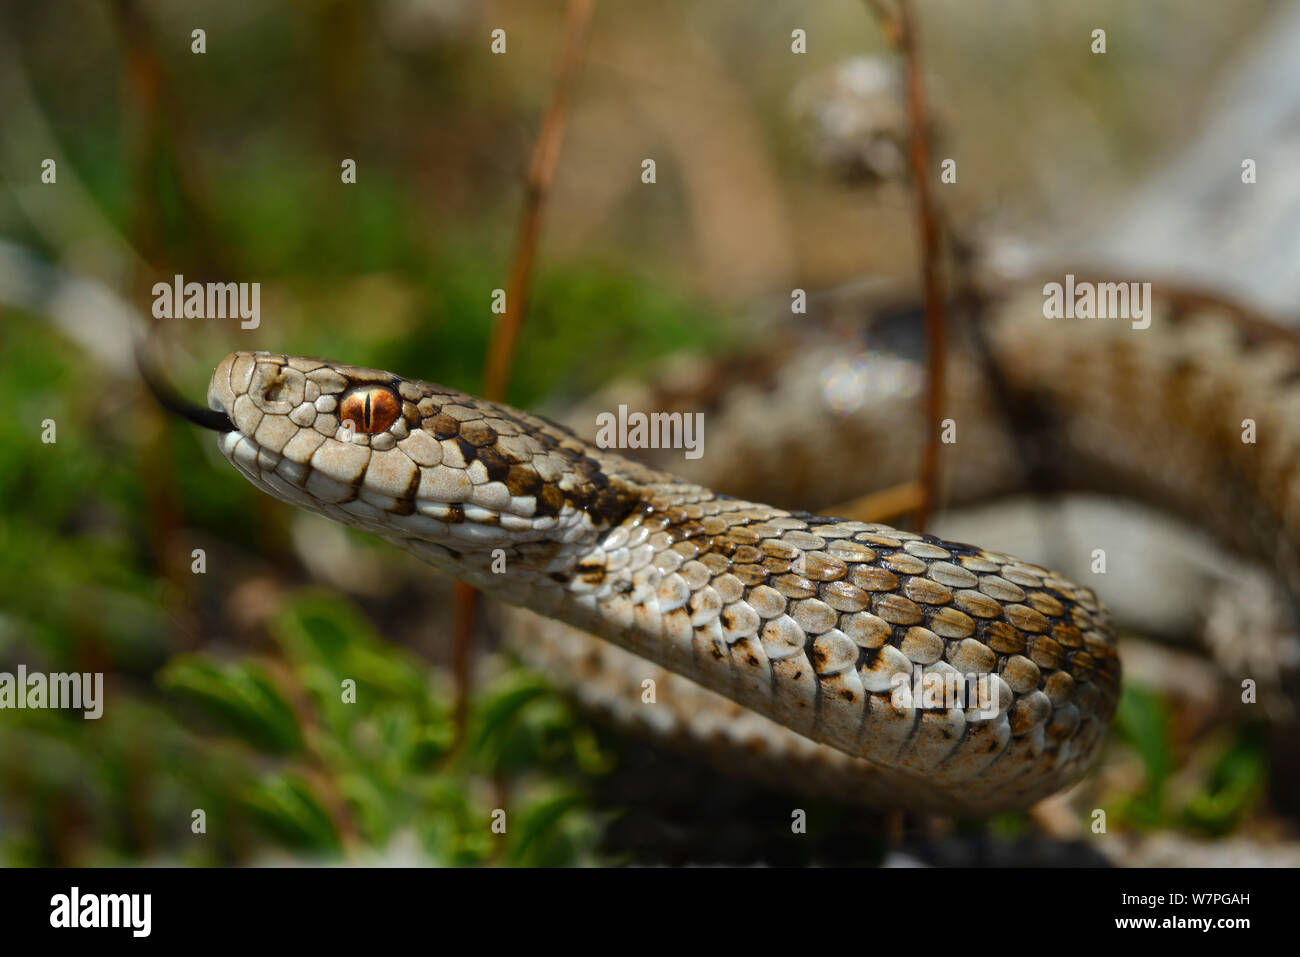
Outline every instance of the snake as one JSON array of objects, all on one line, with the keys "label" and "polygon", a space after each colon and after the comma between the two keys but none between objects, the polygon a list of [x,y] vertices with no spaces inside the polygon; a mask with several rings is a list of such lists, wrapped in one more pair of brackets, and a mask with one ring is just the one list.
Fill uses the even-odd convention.
[{"label": "snake", "polygon": [[[1093,589],[1011,555],[873,523],[825,516],[736,497],[594,443],[552,420],[428,382],[327,360],[239,350],[217,364],[207,393],[224,457],[255,486],[282,501],[386,540],[491,596],[606,643],[619,662],[647,661],[713,702],[727,701],[724,722],[762,726],[750,744],[824,769],[862,803],[971,817],[1024,808],[1078,781],[1097,758],[1118,701],[1121,671],[1115,625]],[[982,342],[1001,378],[1002,412],[1029,411],[1048,452],[1040,455],[1060,488],[1092,488],[1157,503],[1198,523],[1222,543],[1222,562],[1243,554],[1265,560],[1295,594],[1300,492],[1300,340],[1288,330],[1207,297],[1161,291],[1146,329],[1109,319],[1047,319],[1040,289],[1031,285],[1001,295],[980,320]],[[789,459],[764,466],[723,457],[733,469],[807,475],[837,489],[862,488],[871,466],[849,439],[861,414],[826,415],[781,393],[766,398],[800,423]],[[1013,440],[962,442],[1000,417],[986,378],[957,375],[947,401],[957,432],[956,498],[1015,483],[1031,471]],[[637,682],[624,682],[617,707],[652,725],[665,714]],[[954,700],[900,694],[935,680],[936,688],[974,682],[986,694]],[[891,423],[875,422],[889,447]]]}]

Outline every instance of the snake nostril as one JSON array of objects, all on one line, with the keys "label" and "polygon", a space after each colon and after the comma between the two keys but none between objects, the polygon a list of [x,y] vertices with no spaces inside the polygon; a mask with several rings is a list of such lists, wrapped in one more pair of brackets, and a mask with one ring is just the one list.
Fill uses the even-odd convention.
[{"label": "snake nostril", "polygon": [[287,414],[303,402],[305,388],[305,376],[297,370],[272,362],[258,363],[248,393],[255,406],[264,412],[274,414]]}]

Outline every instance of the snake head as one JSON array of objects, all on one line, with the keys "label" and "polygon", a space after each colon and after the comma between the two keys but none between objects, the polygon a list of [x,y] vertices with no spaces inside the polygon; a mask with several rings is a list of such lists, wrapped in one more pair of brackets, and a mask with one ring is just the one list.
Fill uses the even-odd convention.
[{"label": "snake head", "polygon": [[621,482],[605,473],[598,451],[547,421],[436,384],[405,379],[384,371],[264,352],[235,352],[223,359],[214,372],[208,392],[209,407],[228,416],[234,428],[219,437],[222,452],[253,484],[277,498],[388,539],[459,576],[473,578],[499,551],[544,574],[567,567],[606,529],[633,507]]}]

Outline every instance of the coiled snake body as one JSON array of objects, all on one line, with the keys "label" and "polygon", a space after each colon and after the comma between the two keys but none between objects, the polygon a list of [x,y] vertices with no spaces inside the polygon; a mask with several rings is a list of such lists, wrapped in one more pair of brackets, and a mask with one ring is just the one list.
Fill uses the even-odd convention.
[{"label": "coiled snake body", "polygon": [[[323,360],[239,351],[222,360],[210,380],[209,405],[230,417],[221,450],[251,482],[277,498],[387,539],[494,596],[597,635],[712,690],[796,733],[849,755],[866,802],[970,815],[1023,807],[1079,778],[1097,753],[1116,703],[1120,677],[1114,629],[1093,591],[1010,556],[877,525],[811,515],[731,498],[595,446],[544,419],[431,384]],[[1207,500],[1201,486],[1231,484],[1249,502],[1239,514],[1204,517],[1237,545],[1274,558],[1280,542],[1294,542],[1290,463],[1300,460],[1289,413],[1300,397],[1283,387],[1300,368],[1300,348],[1284,333],[1246,326],[1227,312],[1164,301],[1148,331],[1104,319],[1063,323],[1042,318],[1040,296],[1007,300],[986,326],[992,350],[1018,396],[1034,395],[1055,410],[1065,446],[1082,451],[1060,463],[1068,481],[1154,498],[1186,511]],[[909,707],[895,696],[900,680],[918,675],[984,677],[993,705]],[[956,419],[988,417],[986,390],[976,384],[952,401]],[[1259,423],[1260,444],[1243,447],[1238,429],[1247,412]],[[1008,467],[1000,457],[982,469],[985,474]],[[822,468],[844,470],[832,457]]]}]

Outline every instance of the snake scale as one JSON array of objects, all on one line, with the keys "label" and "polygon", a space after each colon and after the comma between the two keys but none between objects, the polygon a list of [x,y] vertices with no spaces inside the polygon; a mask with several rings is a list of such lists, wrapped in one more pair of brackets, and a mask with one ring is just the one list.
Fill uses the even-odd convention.
[{"label": "snake scale", "polygon": [[[1114,627],[1092,590],[1008,555],[873,524],[813,515],[734,498],[590,443],[551,421],[437,385],[328,361],[260,352],[235,352],[216,366],[208,393],[209,406],[229,417],[220,450],[254,485],[282,500],[383,538],[502,600],[598,636],[764,718],[768,750],[791,749],[794,740],[851,772],[838,777],[865,803],[974,816],[1024,807],[1080,778],[1098,753],[1118,698],[1120,671]],[[1014,399],[1049,411],[1055,470],[1063,487],[1090,487],[1155,502],[1195,519],[1233,549],[1277,565],[1289,584],[1300,516],[1295,469],[1300,463],[1300,346],[1290,332],[1216,304],[1172,296],[1158,299],[1150,329],[1132,329],[1123,320],[1045,320],[1036,288],[1003,298],[983,323],[988,347]],[[903,707],[895,697],[900,675],[982,675],[993,692],[992,706]],[[802,440],[822,450],[804,469],[844,489],[869,485],[869,475],[844,474],[855,453],[834,454],[852,415],[819,417],[807,408]],[[1007,443],[963,457],[954,477],[957,499],[1022,471]],[[958,374],[949,400],[957,426],[977,432],[992,419],[986,385]],[[620,707],[652,713],[631,686]],[[1258,441],[1242,442],[1242,421],[1256,423]]]}]

